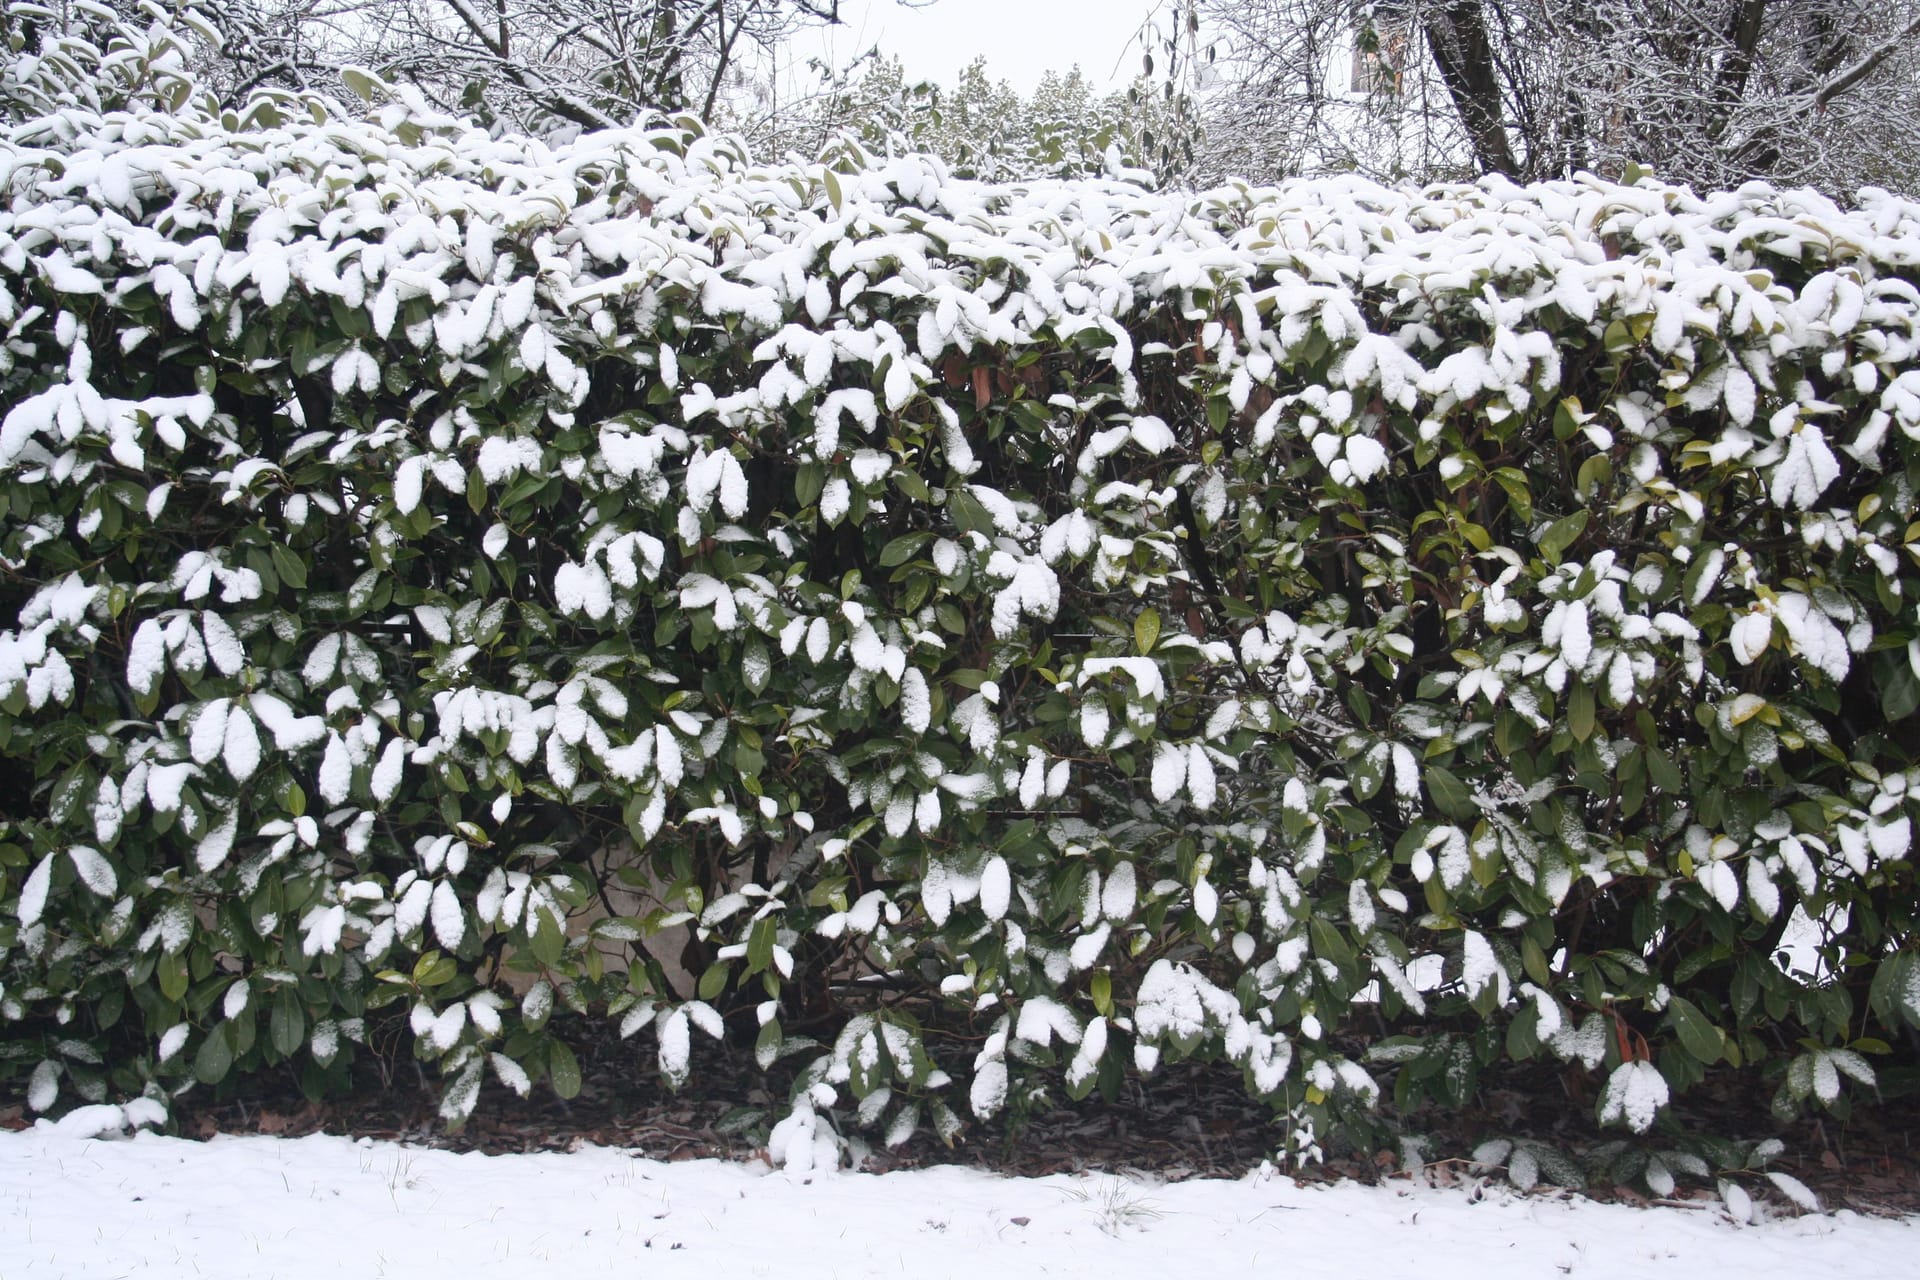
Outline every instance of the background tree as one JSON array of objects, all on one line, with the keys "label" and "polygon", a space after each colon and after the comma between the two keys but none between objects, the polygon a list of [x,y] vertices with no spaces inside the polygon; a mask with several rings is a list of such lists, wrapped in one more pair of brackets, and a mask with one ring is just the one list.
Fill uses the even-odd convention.
[{"label": "background tree", "polygon": [[764,135],[771,151],[815,155],[837,133],[849,133],[874,153],[926,152],[939,156],[961,176],[992,181],[1011,181],[1045,176],[1067,178],[1102,174],[1110,147],[1128,167],[1158,164],[1156,147],[1180,133],[1165,91],[1142,78],[1123,93],[1099,94],[1080,68],[1044,74],[1031,95],[1024,98],[1007,81],[993,79],[986,58],[975,59],[951,87],[908,81],[900,59],[877,56],[866,61],[856,73],[840,76],[803,108],[780,119]]},{"label": "background tree", "polygon": [[1762,0],[1180,0],[1162,15],[1191,32],[1194,45],[1219,49],[1225,84],[1207,99],[1206,175],[1354,169],[1394,179],[1500,172],[1525,181],[1588,169],[1616,177],[1635,163],[1704,188],[1758,179],[1844,191],[1869,183],[1912,189],[1920,175],[1907,142],[1920,131],[1920,0],[1807,0],[1790,4]]},{"label": "background tree", "polygon": [[1265,178],[1302,172],[1357,171],[1388,180],[1432,178],[1462,169],[1464,157],[1449,104],[1437,76],[1418,74],[1419,51],[1405,26],[1361,21],[1352,4],[1315,0],[1269,0],[1247,5],[1211,4],[1189,8],[1186,27],[1185,63],[1192,93],[1205,101],[1193,119],[1206,127],[1196,169],[1207,178],[1229,173]]},{"label": "background tree", "polygon": [[[232,109],[260,90],[335,94],[341,90],[341,68],[357,65],[418,88],[442,109],[475,116],[492,127],[547,132],[628,125],[647,113],[690,114],[710,123],[721,115],[728,95],[771,67],[773,51],[806,26],[839,23],[839,0],[220,0],[164,7],[145,0],[115,0],[114,4],[59,5],[12,3],[4,9],[7,35],[33,72],[41,71],[42,54],[75,42],[96,50],[67,57],[76,68],[97,61],[127,29],[158,23],[180,40],[201,88]],[[176,8],[188,16],[181,26],[167,20]],[[85,76],[65,77],[77,87]]]},{"label": "background tree", "polygon": [[629,122],[643,109],[712,119],[725,91],[756,52],[765,53],[807,24],[839,22],[838,0],[492,0],[403,0],[392,5],[378,63],[387,73],[417,83],[445,105],[456,104],[528,128],[560,120],[588,129]]}]

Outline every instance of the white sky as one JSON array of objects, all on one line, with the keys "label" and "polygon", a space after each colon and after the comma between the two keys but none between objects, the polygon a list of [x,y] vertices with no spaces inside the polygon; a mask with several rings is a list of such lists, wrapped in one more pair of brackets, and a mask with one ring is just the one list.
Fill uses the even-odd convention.
[{"label": "white sky", "polygon": [[1146,16],[1160,6],[1162,0],[939,0],[924,7],[905,8],[893,0],[840,0],[844,26],[795,42],[795,52],[830,54],[838,63],[873,45],[902,59],[909,81],[926,78],[949,87],[972,59],[985,54],[991,79],[1007,81],[1024,94],[1030,93],[1046,70],[1068,71],[1076,63],[1097,89],[1123,87],[1139,69],[1141,50],[1131,43]]}]

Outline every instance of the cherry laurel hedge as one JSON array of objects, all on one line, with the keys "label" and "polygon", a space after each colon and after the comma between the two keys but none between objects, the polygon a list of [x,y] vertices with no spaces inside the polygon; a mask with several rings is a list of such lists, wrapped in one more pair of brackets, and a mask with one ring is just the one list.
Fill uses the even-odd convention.
[{"label": "cherry laurel hedge", "polygon": [[1763,186],[1701,196],[1646,180],[1388,190],[1355,181],[1160,195],[1120,180],[985,187],[843,144],[818,161],[767,165],[694,130],[590,134],[564,146],[487,135],[394,99],[360,119],[60,113],[0,139],[0,618],[0,1075],[38,1110],[291,1068],[313,1093],[343,1085],[355,1055],[413,1053],[444,1080],[444,1117],[463,1121],[485,1083],[579,1091],[571,1018],[607,1019],[677,1087],[731,1039],[793,1090],[783,1143],[863,1125],[893,1141],[1207,1059],[1235,1063],[1298,1147],[1365,1130],[1375,1106],[1466,1105],[1487,1067],[1533,1058],[1590,1081],[1597,1120],[1640,1131],[1712,1069],[1762,1073],[1783,1111],[1869,1100],[1896,1070],[1920,1015],[1912,862],[1920,577],[1920,205],[1868,190],[1856,210]]}]

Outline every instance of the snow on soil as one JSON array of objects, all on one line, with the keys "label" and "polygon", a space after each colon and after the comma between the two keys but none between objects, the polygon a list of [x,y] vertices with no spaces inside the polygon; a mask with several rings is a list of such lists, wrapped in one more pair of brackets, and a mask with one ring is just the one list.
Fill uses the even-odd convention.
[{"label": "snow on soil", "polygon": [[822,1277],[1138,1276],[1263,1274],[1451,1277],[1684,1276],[1688,1280],[1911,1276],[1920,1220],[1867,1220],[1846,1212],[1737,1227],[1718,1212],[1634,1208],[1495,1192],[1476,1204],[1460,1188],[1295,1185],[1283,1176],[1160,1184],[1103,1175],[1018,1180],[955,1167],[876,1175],[834,1173],[803,1180],[755,1166],[707,1160],[666,1164],[594,1147],[571,1154],[480,1156],[334,1137],[220,1139],[204,1144],[143,1134],[130,1141],[83,1140],[47,1124],[0,1137],[0,1276],[326,1277],[449,1276]]}]

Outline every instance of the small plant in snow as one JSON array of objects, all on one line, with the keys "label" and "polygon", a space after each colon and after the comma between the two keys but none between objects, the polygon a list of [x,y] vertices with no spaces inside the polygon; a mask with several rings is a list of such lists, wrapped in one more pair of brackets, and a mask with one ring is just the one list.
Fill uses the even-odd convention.
[{"label": "small plant in snow", "polygon": [[1142,1229],[1162,1217],[1161,1212],[1137,1185],[1116,1176],[1086,1180],[1083,1184],[1060,1188],[1064,1197],[1080,1205],[1091,1215],[1101,1232],[1117,1238],[1128,1229]]}]

